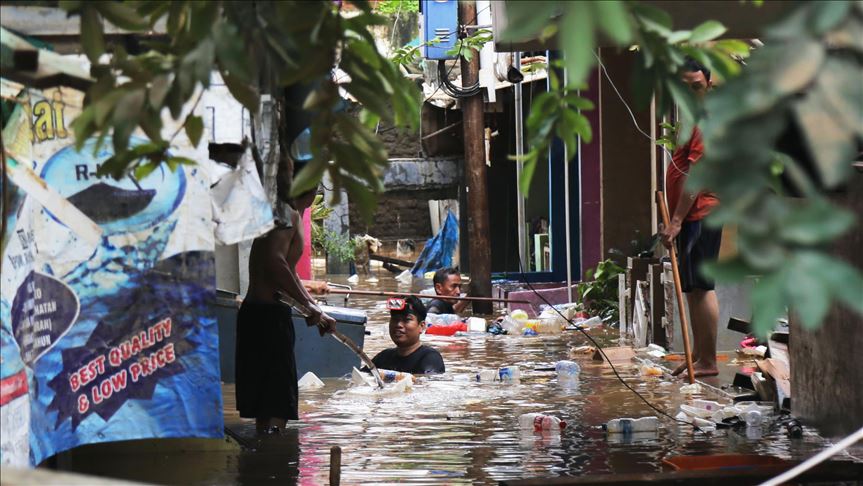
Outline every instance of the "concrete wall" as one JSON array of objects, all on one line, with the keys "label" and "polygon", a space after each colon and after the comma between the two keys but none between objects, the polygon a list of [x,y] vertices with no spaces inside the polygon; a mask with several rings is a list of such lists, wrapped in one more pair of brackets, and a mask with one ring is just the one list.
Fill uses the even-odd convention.
[{"label": "concrete wall", "polygon": [[378,207],[371,222],[366,223],[362,218],[355,204],[349,203],[350,231],[352,235],[367,233],[380,239],[391,239],[408,238],[421,240],[432,236],[432,232],[428,204],[429,200],[454,199],[458,197],[458,188],[461,178],[458,161],[450,159],[394,159],[384,177],[384,183],[387,190],[378,197]]}]

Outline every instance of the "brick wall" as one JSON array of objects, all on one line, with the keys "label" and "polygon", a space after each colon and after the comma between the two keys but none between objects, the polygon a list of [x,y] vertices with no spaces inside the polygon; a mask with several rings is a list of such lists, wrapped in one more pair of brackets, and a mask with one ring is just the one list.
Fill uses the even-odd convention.
[{"label": "brick wall", "polygon": [[368,234],[383,240],[391,240],[408,238],[423,241],[432,236],[428,204],[428,200],[457,199],[457,187],[437,189],[401,190],[389,191],[380,195],[378,207],[371,223],[367,225],[363,220],[355,204],[349,203],[350,217],[350,230],[352,235]]}]

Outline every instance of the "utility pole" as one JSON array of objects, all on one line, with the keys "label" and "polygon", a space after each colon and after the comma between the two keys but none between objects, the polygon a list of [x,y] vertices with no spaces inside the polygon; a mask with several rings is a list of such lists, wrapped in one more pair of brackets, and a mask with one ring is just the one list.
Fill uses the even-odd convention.
[{"label": "utility pole", "polygon": [[[464,134],[465,188],[467,195],[467,210],[462,214],[467,216],[470,271],[470,296],[491,297],[491,261],[489,236],[490,230],[485,159],[483,96],[481,92],[473,96],[462,99],[463,125]],[[470,61],[461,58],[462,87],[468,87],[478,82],[479,76],[479,53],[474,50]],[[460,26],[476,25],[476,6],[474,0],[461,0],[459,4]],[[489,302],[473,302],[473,313],[492,314],[492,304]]]}]

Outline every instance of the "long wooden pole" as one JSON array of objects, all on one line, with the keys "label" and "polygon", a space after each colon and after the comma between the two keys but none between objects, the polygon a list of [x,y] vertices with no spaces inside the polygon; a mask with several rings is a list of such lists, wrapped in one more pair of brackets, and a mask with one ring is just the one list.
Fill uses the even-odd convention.
[{"label": "long wooden pole", "polygon": [[[688,373],[689,383],[692,385],[695,381],[690,342],[687,314],[684,305],[683,296],[676,251],[673,245],[669,249],[671,258],[673,277],[675,288],[682,329],[685,356]],[[664,226],[667,228],[670,224],[670,219],[663,191],[656,191],[657,204],[659,205]]]},{"label": "long wooden pole", "polygon": [[[413,296],[421,298],[436,298],[436,295],[429,294],[407,293],[379,291],[336,289],[330,288],[327,293],[335,294],[358,295],[383,296],[390,297],[400,297]],[[446,300],[480,301],[478,302],[500,302],[526,304],[532,303],[526,300],[519,300],[485,297],[451,296],[446,296]]]},{"label": "long wooden pole", "polygon": [[[462,214],[467,217],[467,233],[469,252],[470,294],[491,297],[491,252],[488,191],[487,186],[487,169],[485,163],[484,120],[484,107],[483,94],[479,94],[461,99],[462,104],[464,143],[464,180],[467,202],[467,207]],[[468,87],[479,81],[479,53],[475,50],[469,61],[462,55],[461,64],[462,85]],[[465,25],[476,25],[477,12],[474,0],[458,1],[460,24]],[[473,304],[473,313],[484,314],[492,313],[491,302],[475,300]]]},{"label": "long wooden pole", "polygon": [[329,482],[330,486],[339,486],[341,477],[341,457],[342,449],[338,446],[332,446],[330,453],[330,461]]}]

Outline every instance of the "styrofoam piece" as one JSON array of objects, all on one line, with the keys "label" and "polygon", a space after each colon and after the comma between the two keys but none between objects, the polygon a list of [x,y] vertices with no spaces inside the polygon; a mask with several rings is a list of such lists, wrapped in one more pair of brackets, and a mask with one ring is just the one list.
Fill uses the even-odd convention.
[{"label": "styrofoam piece", "polygon": [[407,284],[411,284],[412,282],[413,277],[409,269],[402,272],[402,273],[395,277],[395,278],[399,283],[407,285]]},{"label": "styrofoam piece", "polygon": [[697,383],[692,383],[694,384],[689,384],[681,386],[680,392],[684,394],[698,394],[702,393],[702,389],[701,385]]},{"label": "styrofoam piece", "polygon": [[481,318],[477,317],[471,317],[467,319],[467,326],[469,332],[486,332],[487,328],[487,323],[486,319]]},{"label": "styrofoam piece", "polygon": [[313,372],[309,371],[301,377],[298,381],[298,388],[301,390],[307,390],[319,388],[326,386]]},{"label": "styrofoam piece", "polygon": [[706,419],[712,416],[714,412],[684,404],[680,404],[680,410],[689,416],[694,417]]}]

